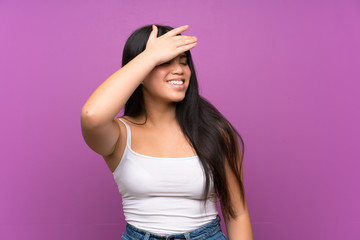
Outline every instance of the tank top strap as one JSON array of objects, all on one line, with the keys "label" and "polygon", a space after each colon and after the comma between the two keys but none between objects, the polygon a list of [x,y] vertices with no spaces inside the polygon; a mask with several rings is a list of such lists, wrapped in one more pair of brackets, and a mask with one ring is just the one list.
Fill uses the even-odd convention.
[{"label": "tank top strap", "polygon": [[131,129],[129,125],[123,120],[119,118],[118,119],[122,122],[123,122],[126,127],[127,131],[127,144],[130,148],[131,146]]}]

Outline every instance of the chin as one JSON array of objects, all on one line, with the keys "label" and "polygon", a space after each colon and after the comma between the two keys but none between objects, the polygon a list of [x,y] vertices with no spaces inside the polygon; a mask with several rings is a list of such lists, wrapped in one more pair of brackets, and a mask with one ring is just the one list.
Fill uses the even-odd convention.
[{"label": "chin", "polygon": [[173,99],[174,102],[179,102],[184,100],[185,98],[185,94],[184,96],[178,97]]},{"label": "chin", "polygon": [[179,102],[183,100],[185,98],[177,98],[175,99],[174,97],[173,99],[169,99],[170,102]]},{"label": "chin", "polygon": [[173,103],[180,102],[184,100],[184,98],[173,98],[168,100]]}]

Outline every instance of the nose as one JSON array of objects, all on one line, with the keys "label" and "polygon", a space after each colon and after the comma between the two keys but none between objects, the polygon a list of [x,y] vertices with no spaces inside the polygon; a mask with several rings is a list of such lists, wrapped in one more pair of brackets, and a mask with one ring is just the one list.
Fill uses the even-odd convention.
[{"label": "nose", "polygon": [[174,61],[174,64],[173,62],[171,70],[173,74],[181,74],[185,71],[184,70],[181,64],[179,63],[181,62]]}]

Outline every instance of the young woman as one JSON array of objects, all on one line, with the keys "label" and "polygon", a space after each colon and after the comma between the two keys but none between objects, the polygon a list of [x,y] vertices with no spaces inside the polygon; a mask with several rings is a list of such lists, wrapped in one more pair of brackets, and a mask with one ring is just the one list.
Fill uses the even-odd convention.
[{"label": "young woman", "polygon": [[[243,139],[235,129],[212,104],[199,95],[198,84],[190,51],[197,43],[197,37],[181,35],[188,27],[187,25],[176,28],[159,25],[148,25],[137,29],[128,39],[123,50],[122,68],[113,74],[94,91],[82,108],[81,117],[82,134],[89,147],[103,157],[113,174],[122,196],[124,213],[127,224],[122,239],[226,239],[220,227],[220,219],[216,207],[217,195],[219,198],[229,239],[249,240],[254,238],[245,197],[242,169],[243,152],[239,147],[238,136],[244,149]],[[116,117],[125,105],[124,117]]]}]

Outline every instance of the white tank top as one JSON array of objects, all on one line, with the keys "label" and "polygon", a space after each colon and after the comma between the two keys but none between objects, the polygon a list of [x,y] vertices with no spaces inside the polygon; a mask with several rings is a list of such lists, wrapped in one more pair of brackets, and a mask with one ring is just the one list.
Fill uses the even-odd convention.
[{"label": "white tank top", "polygon": [[124,153],[118,165],[113,173],[114,179],[122,196],[123,209],[126,222],[140,229],[161,235],[187,232],[200,227],[210,222],[216,218],[218,213],[216,205],[217,198],[216,197],[212,180],[210,182],[209,194],[211,194],[213,200],[208,199],[205,210],[200,199],[205,187],[205,176],[198,156],[179,158],[163,158],[148,156],[134,152],[131,148],[131,131],[130,127],[126,122],[119,118],[119,120],[125,124],[127,131],[127,141]]}]

